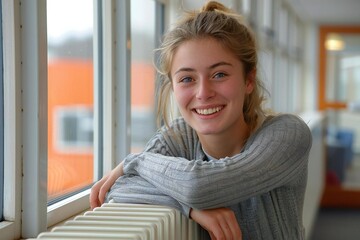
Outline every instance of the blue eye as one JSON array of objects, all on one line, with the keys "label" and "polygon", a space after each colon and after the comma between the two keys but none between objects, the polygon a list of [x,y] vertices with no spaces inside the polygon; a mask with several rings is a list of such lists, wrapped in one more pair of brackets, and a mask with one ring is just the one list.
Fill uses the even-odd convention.
[{"label": "blue eye", "polygon": [[227,76],[225,73],[219,72],[220,73],[216,73],[214,76],[214,78],[223,78]]},{"label": "blue eye", "polygon": [[183,77],[185,78],[181,78],[180,81],[180,82],[184,83],[188,83],[193,81],[194,80],[190,77]]}]

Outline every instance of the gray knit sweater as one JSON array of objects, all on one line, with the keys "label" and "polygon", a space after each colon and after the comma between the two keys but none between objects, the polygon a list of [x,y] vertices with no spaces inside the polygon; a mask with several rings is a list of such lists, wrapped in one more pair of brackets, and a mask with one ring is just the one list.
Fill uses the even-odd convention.
[{"label": "gray knit sweater", "polygon": [[237,155],[217,160],[209,159],[203,151],[196,133],[182,118],[175,120],[171,126],[172,131],[162,129],[157,132],[147,145],[144,152],[130,155],[124,159],[124,175],[117,180],[108,194],[107,199],[118,202],[160,204],[178,209],[188,216],[190,208],[201,209],[228,207],[232,209],[235,213],[243,235],[243,239],[280,239],[289,240],[304,239],[305,233],[302,222],[303,201],[306,186],[308,155],[312,142],[311,132],[306,124],[296,116],[288,114],[284,114],[273,117],[267,117],[263,124],[250,136],[241,152]]}]

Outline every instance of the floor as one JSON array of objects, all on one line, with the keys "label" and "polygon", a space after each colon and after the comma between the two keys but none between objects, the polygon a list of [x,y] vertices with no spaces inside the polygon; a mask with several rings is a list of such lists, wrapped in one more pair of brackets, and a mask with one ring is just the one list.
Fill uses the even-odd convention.
[{"label": "floor", "polygon": [[321,209],[315,223],[312,235],[311,240],[360,240],[360,209]]},{"label": "floor", "polygon": [[[310,240],[360,240],[360,209],[320,209],[313,228],[312,236]],[[353,188],[358,188],[360,191],[360,154],[356,154],[354,160],[354,164],[348,169],[345,180],[344,187]]]},{"label": "floor", "polygon": [[345,176],[345,180],[343,186],[346,188],[359,189],[360,191],[360,153],[354,155],[354,159],[352,164],[350,168],[348,169],[346,174]]}]

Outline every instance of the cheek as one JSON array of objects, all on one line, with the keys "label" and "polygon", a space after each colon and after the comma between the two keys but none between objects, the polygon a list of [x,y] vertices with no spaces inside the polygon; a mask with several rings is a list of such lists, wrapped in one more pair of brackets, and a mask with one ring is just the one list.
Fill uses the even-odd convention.
[{"label": "cheek", "polygon": [[221,92],[224,97],[228,99],[228,101],[233,101],[234,104],[239,105],[243,104],[246,92],[245,85],[233,85],[230,87],[228,86],[222,89],[222,92]]},{"label": "cheek", "polygon": [[244,85],[234,84],[235,85],[230,85],[223,88],[222,90],[222,94],[230,98],[240,98],[245,95],[245,87]]},{"label": "cheek", "polygon": [[174,88],[174,96],[177,103],[180,108],[185,107],[187,105],[190,98],[190,92],[183,89],[175,87]]}]

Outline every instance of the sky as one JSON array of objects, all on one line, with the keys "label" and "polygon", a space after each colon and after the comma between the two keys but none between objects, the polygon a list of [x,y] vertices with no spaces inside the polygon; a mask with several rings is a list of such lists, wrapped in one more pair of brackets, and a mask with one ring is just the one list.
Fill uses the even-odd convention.
[{"label": "sky", "polygon": [[70,37],[77,37],[81,38],[85,36],[92,35],[93,29],[93,0],[47,0],[47,21],[48,41],[55,44],[60,43]]}]

